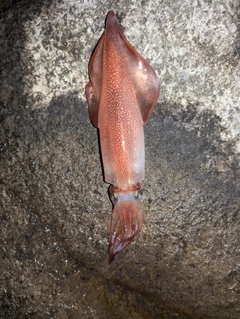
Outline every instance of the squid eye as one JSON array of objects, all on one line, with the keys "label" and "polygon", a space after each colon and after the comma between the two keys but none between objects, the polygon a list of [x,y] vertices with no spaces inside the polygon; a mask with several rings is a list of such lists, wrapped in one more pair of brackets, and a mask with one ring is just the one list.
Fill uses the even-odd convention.
[{"label": "squid eye", "polygon": [[139,198],[139,191],[137,190],[133,192],[133,194],[136,200],[137,199]]},{"label": "squid eye", "polygon": [[118,200],[118,193],[110,192],[109,191],[110,195],[110,198],[113,204],[114,206]]}]

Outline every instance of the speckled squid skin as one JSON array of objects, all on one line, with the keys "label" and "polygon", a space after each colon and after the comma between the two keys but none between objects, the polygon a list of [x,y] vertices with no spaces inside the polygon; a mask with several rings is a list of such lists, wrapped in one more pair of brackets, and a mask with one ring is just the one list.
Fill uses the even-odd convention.
[{"label": "speckled squid skin", "polygon": [[89,115],[93,125],[99,129],[101,150],[104,169],[104,178],[106,182],[113,185],[110,189],[113,195],[114,208],[109,229],[109,253],[111,262],[117,253],[127,246],[140,230],[143,223],[143,212],[139,197],[140,181],[144,179],[144,166],[145,158],[143,125],[148,119],[157,101],[160,91],[160,83],[154,71],[149,64],[131,45],[124,36],[118,24],[116,16],[112,10],[107,16],[105,29],[90,59],[89,68],[90,81],[85,88],[89,111]]}]

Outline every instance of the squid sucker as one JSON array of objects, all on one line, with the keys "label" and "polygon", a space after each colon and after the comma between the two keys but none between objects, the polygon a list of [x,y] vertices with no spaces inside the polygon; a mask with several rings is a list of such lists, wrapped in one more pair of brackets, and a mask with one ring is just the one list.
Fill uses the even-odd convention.
[{"label": "squid sucker", "polygon": [[160,92],[160,82],[155,72],[149,64],[126,39],[121,30],[114,12],[110,11],[107,16],[105,30],[101,36],[94,50],[89,63],[89,75],[90,79],[85,88],[90,120],[95,127],[99,129],[100,143],[105,182],[111,184],[109,191],[114,206],[108,231],[109,249],[109,263],[113,260],[115,255],[127,246],[141,230],[144,218],[144,214],[140,199],[140,181],[144,180],[145,162],[145,156],[143,124],[147,121],[157,102]]}]

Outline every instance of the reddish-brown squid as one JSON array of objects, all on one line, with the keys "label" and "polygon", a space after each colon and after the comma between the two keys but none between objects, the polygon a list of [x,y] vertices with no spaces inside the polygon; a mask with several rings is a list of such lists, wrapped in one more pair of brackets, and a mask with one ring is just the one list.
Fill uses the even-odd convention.
[{"label": "reddish-brown squid", "polygon": [[91,57],[89,64],[89,71],[90,81],[85,88],[90,119],[93,125],[99,129],[101,150],[105,182],[111,184],[109,189],[114,207],[109,228],[108,238],[109,242],[109,262],[113,260],[114,256],[127,246],[140,231],[143,225],[144,215],[140,199],[140,181],[144,180],[145,161],[144,138],[143,125],[148,119],[157,102],[160,91],[160,82],[153,69],[149,64],[126,39],[121,30],[114,12],[110,10],[106,19],[106,27]]}]

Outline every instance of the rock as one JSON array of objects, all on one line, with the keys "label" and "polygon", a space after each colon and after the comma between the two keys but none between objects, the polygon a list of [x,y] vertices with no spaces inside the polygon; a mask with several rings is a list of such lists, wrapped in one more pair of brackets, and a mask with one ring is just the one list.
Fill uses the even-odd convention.
[{"label": "rock", "polygon": [[[237,319],[240,315],[240,267],[239,258],[240,236],[240,175],[239,164],[240,142],[239,108],[240,104],[240,71],[239,6],[236,1],[187,1],[157,2],[118,1],[111,7],[108,1],[25,1],[3,2],[1,6],[1,81],[0,138],[1,160],[0,201],[2,261],[0,267],[2,289],[0,314],[1,318],[35,318],[202,318]],[[108,266],[107,224],[112,207],[107,194],[108,186],[103,179],[97,135],[89,120],[83,86],[88,82],[87,66],[91,53],[104,28],[104,20],[110,8],[117,12],[125,34],[128,39],[155,69],[162,82],[162,90],[158,105],[145,128],[146,150],[146,173],[142,199],[145,212],[145,222],[142,231],[133,243]]]}]

